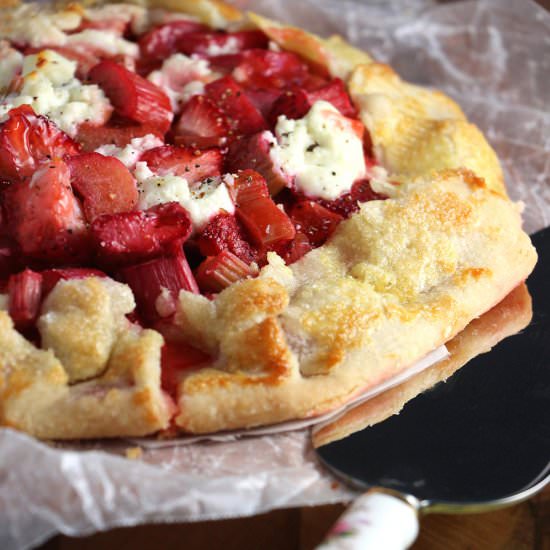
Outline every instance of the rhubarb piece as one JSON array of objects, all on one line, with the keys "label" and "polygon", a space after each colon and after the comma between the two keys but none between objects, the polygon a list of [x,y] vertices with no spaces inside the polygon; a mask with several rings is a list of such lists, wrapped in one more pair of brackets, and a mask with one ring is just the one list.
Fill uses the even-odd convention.
[{"label": "rhubarb piece", "polygon": [[192,32],[206,30],[208,29],[205,25],[191,20],[178,20],[164,24],[153,29],[144,34],[139,40],[140,51],[143,58],[151,65],[157,62],[161,62],[174,53],[179,52],[178,45],[184,36]]},{"label": "rhubarb piece", "polygon": [[331,211],[312,200],[301,200],[294,204],[290,210],[290,216],[296,227],[296,230],[305,234],[313,247],[321,246],[330,236],[334,231],[339,223],[344,219],[338,214]]},{"label": "rhubarb piece", "polygon": [[197,182],[209,177],[220,176],[222,167],[222,155],[219,149],[212,149],[204,151],[197,150],[189,147],[182,147],[166,145],[149,150],[143,153],[140,158],[141,162],[146,162],[150,170],[154,173],[161,176],[170,174],[184,177],[189,184]]},{"label": "rhubarb piece", "polygon": [[184,106],[179,120],[174,129],[174,139],[177,144],[201,148],[217,147],[225,145],[227,141],[227,136],[230,130],[229,124],[224,113],[208,98],[200,95],[195,95]]},{"label": "rhubarb piece", "polygon": [[182,52],[188,55],[195,54],[205,56],[216,56],[222,54],[233,54],[245,50],[255,48],[267,48],[268,44],[268,38],[264,33],[258,30],[248,30],[250,31],[230,32],[231,33],[216,31],[194,32],[183,36],[178,42],[178,51]]},{"label": "rhubarb piece", "polygon": [[228,172],[236,172],[240,170],[252,169],[262,175],[265,179],[271,195],[274,196],[282,189],[288,185],[289,179],[274,163],[270,155],[270,151],[273,144],[273,137],[267,132],[260,132],[251,136],[245,136],[233,142],[229,147],[226,157],[226,168]]},{"label": "rhubarb piece", "polygon": [[170,100],[162,90],[144,78],[111,60],[105,60],[96,65],[90,72],[90,79],[102,88],[118,114],[141,124],[149,124],[157,128],[161,133],[165,133],[169,128],[173,118]]},{"label": "rhubarb piece", "polygon": [[210,99],[227,115],[232,130],[238,134],[252,134],[267,128],[266,122],[259,111],[252,102],[246,95],[244,90],[231,76],[227,76],[207,84],[205,88],[205,94]]},{"label": "rhubarb piece", "polygon": [[166,340],[162,348],[161,357],[161,388],[174,398],[177,398],[177,389],[182,377],[186,371],[204,366],[213,360],[212,358],[204,352],[182,341]]},{"label": "rhubarb piece", "polygon": [[73,193],[70,183],[70,172],[67,164],[59,159],[42,165],[31,178],[12,184],[3,191],[4,210],[12,238],[16,241],[25,255],[33,258],[46,260],[50,262],[73,262],[86,256],[88,251],[86,226],[80,205]]},{"label": "rhubarb piece", "polygon": [[60,280],[79,279],[90,277],[108,277],[105,273],[97,269],[85,268],[51,268],[53,269],[48,269],[41,272],[42,280],[42,287],[43,297],[45,297],[55,286]]},{"label": "rhubarb piece", "polygon": [[298,231],[294,239],[290,242],[285,250],[280,254],[287,265],[290,265],[297,261],[313,248],[307,236],[302,231]]},{"label": "rhubarb piece", "polygon": [[42,295],[42,275],[29,269],[25,269],[24,271],[10,276],[8,284],[8,310],[16,328],[21,330],[28,328],[34,324],[38,315],[40,307]]},{"label": "rhubarb piece", "polygon": [[198,286],[182,249],[169,256],[164,256],[142,263],[122,268],[120,274],[124,281],[131,287],[140,312],[145,320],[152,322],[161,317],[156,306],[157,300],[162,292],[164,302],[170,299],[175,303],[181,290],[199,293]]},{"label": "rhubarb piece", "polygon": [[255,277],[258,273],[258,267],[254,264],[247,264],[227,249],[216,256],[206,258],[195,271],[196,280],[200,288],[204,292],[219,292],[226,288],[237,281],[249,277]]},{"label": "rhubarb piece", "polygon": [[23,105],[8,112],[7,120],[0,125],[0,180],[15,181],[28,176],[32,176],[41,161],[51,158],[60,158],[77,154],[80,149],[79,145],[47,118],[40,115],[36,115],[31,106]]},{"label": "rhubarb piece", "polygon": [[332,201],[320,199],[317,202],[332,212],[336,213],[346,218],[359,210],[359,203],[374,200],[385,200],[387,197],[373,191],[368,180],[359,180],[353,184],[350,192],[343,195]]},{"label": "rhubarb piece", "polygon": [[150,134],[162,138],[163,134],[154,127],[149,124],[139,124],[126,121],[115,121],[111,120],[106,126],[96,126],[88,124],[83,124],[78,129],[77,140],[81,145],[84,152],[93,152],[101,146],[107,144],[111,144],[116,146],[122,148],[129,144],[133,138],[140,138]]},{"label": "rhubarb piece", "polygon": [[256,259],[256,252],[246,240],[243,231],[234,216],[226,212],[221,212],[209,221],[198,237],[197,242],[200,253],[204,256],[215,256],[227,249],[246,263],[249,264]]},{"label": "rhubarb piece", "polygon": [[169,202],[152,207],[147,210],[100,216],[94,222],[91,227],[91,237],[100,261],[108,265],[121,265],[145,260],[169,252],[184,242],[189,236],[191,232],[191,221],[187,212],[179,203]]},{"label": "rhubarb piece", "polygon": [[245,229],[251,241],[257,246],[270,248],[282,242],[292,240],[295,235],[295,228],[291,221],[284,211],[276,205],[267,192],[267,187],[261,175],[252,170],[246,170],[238,173],[234,181],[234,190],[237,207],[236,212],[237,218]]},{"label": "rhubarb piece", "polygon": [[99,216],[103,214],[114,214],[133,210],[137,205],[139,197],[136,182],[133,176],[122,162],[116,158],[93,152],[74,156],[67,160],[71,175],[71,183],[76,193],[81,197],[84,213],[88,222],[92,222]]}]

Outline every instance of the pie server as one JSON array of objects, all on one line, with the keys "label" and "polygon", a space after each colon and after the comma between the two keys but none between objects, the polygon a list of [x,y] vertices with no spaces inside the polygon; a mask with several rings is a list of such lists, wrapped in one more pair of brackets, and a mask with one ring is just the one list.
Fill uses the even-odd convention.
[{"label": "pie server", "polygon": [[524,331],[501,342],[489,353],[480,355],[453,375],[452,379],[411,400],[399,415],[395,415],[383,422],[317,449],[318,458],[331,472],[351,486],[366,491],[338,521],[318,550],[353,549],[403,549],[412,544],[418,533],[420,515],[431,512],[456,513],[486,511],[527,499],[543,488],[550,478],[550,226],[531,237],[539,255],[539,262],[528,282],[534,309],[532,322]]}]

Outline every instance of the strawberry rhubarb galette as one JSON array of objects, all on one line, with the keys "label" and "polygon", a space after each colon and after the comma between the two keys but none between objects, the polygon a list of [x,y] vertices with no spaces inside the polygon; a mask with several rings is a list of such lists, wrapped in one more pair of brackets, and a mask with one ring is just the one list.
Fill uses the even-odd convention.
[{"label": "strawberry rhubarb galette", "polygon": [[335,37],[326,40],[213,1],[169,1],[144,8],[132,5],[70,6],[56,12],[28,4],[0,10],[0,423],[47,439],[146,435],[166,430],[199,433],[261,425],[320,414],[400,372],[459,333],[471,321],[500,301],[530,273],[537,256],[522,229],[519,209],[507,198],[497,158],[477,128],[468,122],[458,106],[442,94],[405,83],[393,71]]}]

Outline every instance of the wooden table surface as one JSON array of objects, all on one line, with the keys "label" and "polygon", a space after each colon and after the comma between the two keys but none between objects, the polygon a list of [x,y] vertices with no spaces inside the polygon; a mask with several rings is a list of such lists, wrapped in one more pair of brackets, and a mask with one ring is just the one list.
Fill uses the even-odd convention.
[{"label": "wooden table surface", "polygon": [[[310,550],[320,543],[324,535],[344,509],[342,504],[309,508],[279,510],[258,516],[225,521],[170,525],[148,525],[129,528],[122,528],[84,538],[57,536],[41,546],[41,550],[147,550],[151,549],[176,550]],[[550,550],[550,485],[543,492],[526,502],[494,512],[468,515],[429,515],[422,519],[420,536],[411,550]],[[540,4],[550,11],[550,0],[536,0]]]}]

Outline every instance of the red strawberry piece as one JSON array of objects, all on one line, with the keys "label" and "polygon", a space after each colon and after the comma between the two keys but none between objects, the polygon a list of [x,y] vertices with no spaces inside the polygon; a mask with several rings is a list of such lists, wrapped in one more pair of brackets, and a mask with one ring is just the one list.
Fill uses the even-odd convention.
[{"label": "red strawberry piece", "polygon": [[235,184],[237,208],[236,212],[237,218],[243,226],[252,242],[257,246],[270,248],[283,242],[292,240],[295,236],[296,231],[291,221],[284,211],[278,207],[270,197],[265,195],[265,187],[258,185],[258,181],[264,179],[251,169],[237,173]]},{"label": "red strawberry piece", "polygon": [[42,275],[29,269],[27,269],[22,272],[10,276],[8,284],[8,311],[13,321],[16,328],[22,329],[28,328],[34,324],[38,315],[41,303],[42,295]]},{"label": "red strawberry piece", "polygon": [[161,25],[145,33],[138,41],[142,57],[149,61],[162,61],[178,51],[178,44],[184,36],[191,32],[207,30],[207,27],[203,24],[188,20],[178,20]]},{"label": "red strawberry piece", "polygon": [[69,262],[85,256],[87,252],[86,239],[87,233],[86,226],[80,205],[73,193],[70,183],[70,171],[65,162],[58,160],[42,164],[32,177],[13,184],[3,191],[4,208],[12,236],[27,256],[52,262]]},{"label": "red strawberry piece", "polygon": [[148,124],[138,124],[127,121],[110,121],[106,126],[95,126],[87,124],[81,125],[78,129],[77,140],[81,145],[84,151],[88,152],[92,152],[104,144],[112,144],[118,147],[123,147],[129,144],[132,139],[152,134],[162,139],[163,134],[156,128]]},{"label": "red strawberry piece", "polygon": [[4,237],[0,237],[0,281],[8,277],[19,268],[20,259],[20,255],[16,249],[15,245],[8,239]]},{"label": "red strawberry piece", "polygon": [[268,120],[272,126],[276,125],[279,116],[283,115],[288,119],[299,119],[305,116],[311,107],[312,103],[309,98],[308,94],[303,90],[298,89],[294,91],[287,91],[282,94],[273,105]]},{"label": "red strawberry piece", "polygon": [[256,30],[232,32],[229,33],[218,31],[194,32],[183,36],[178,42],[178,51],[182,52],[188,55],[197,54],[207,56],[214,56],[226,53],[236,53],[243,50],[255,48],[267,48],[268,44],[268,38],[263,32]]},{"label": "red strawberry piece", "polygon": [[353,104],[346,89],[344,82],[340,78],[335,78],[326,85],[316,90],[307,92],[307,95],[312,106],[315,101],[322,100],[329,102],[344,116],[353,118],[357,116],[357,110]]},{"label": "red strawberry piece", "polygon": [[296,227],[296,230],[305,234],[313,247],[321,246],[330,236],[334,231],[339,223],[342,221],[343,217],[327,209],[314,201],[308,200],[301,200],[294,204],[290,210],[290,216]]},{"label": "red strawberry piece", "polygon": [[149,124],[157,128],[160,132],[164,133],[169,129],[173,116],[170,100],[162,90],[144,78],[111,60],[105,60],[96,65],[90,72],[90,79],[101,87],[111,102],[116,112],[120,115],[141,124]]},{"label": "red strawberry piece", "polygon": [[285,250],[280,254],[287,265],[289,265],[297,261],[313,248],[309,241],[308,237],[302,232],[297,232],[295,238],[290,242]]},{"label": "red strawberry piece", "polygon": [[294,85],[300,86],[308,76],[308,68],[298,55],[286,51],[278,52],[267,50],[255,49],[245,51],[240,54],[240,61],[234,68],[232,74],[235,80],[247,87],[260,88],[287,88]]},{"label": "red strawberry piece", "polygon": [[139,309],[145,320],[154,321],[161,317],[157,310],[156,303],[159,296],[163,294],[164,307],[166,307],[166,301],[171,299],[175,303],[181,290],[199,293],[198,287],[183,251],[181,249],[169,256],[164,256],[142,263],[122,268],[120,274],[125,282],[131,287]]},{"label": "red strawberry piece", "polygon": [[92,240],[101,261],[109,265],[120,265],[148,259],[170,251],[176,246],[180,246],[189,236],[191,232],[191,221],[187,212],[179,203],[169,202],[152,207],[148,210],[101,216],[94,221],[91,228]]},{"label": "red strawberry piece", "polygon": [[361,180],[354,183],[350,192],[343,195],[334,200],[330,201],[321,199],[317,200],[320,204],[329,210],[338,214],[346,218],[355,212],[359,210],[359,203],[374,200],[385,200],[387,197],[373,191],[368,180]]},{"label": "red strawberry piece", "polygon": [[243,88],[234,81],[233,77],[227,76],[207,84],[205,88],[205,93],[229,118],[230,125],[233,131],[240,134],[252,134],[267,128],[266,122],[259,111],[252,102],[246,95]]},{"label": "red strawberry piece", "polygon": [[215,256],[219,254],[224,250],[228,250],[243,261],[248,264],[256,259],[256,252],[246,240],[242,229],[234,216],[226,212],[221,212],[209,221],[198,237],[197,242],[200,252],[204,256]]},{"label": "red strawberry piece", "polygon": [[239,280],[249,277],[255,277],[258,273],[258,267],[254,264],[249,265],[228,250],[224,250],[216,256],[206,258],[195,271],[195,276],[198,284],[203,292],[219,292],[231,285]]},{"label": "red strawberry piece", "polygon": [[50,158],[58,158],[78,154],[80,146],[45,117],[36,115],[31,107],[26,104],[9,111],[7,120],[0,125],[0,179],[14,181],[33,174],[42,160]]},{"label": "red strawberry piece", "polygon": [[230,145],[226,158],[226,169],[230,172],[236,172],[239,170],[251,169],[261,174],[266,181],[271,195],[275,195],[282,189],[289,184],[289,178],[273,162],[270,156],[270,150],[273,145],[268,133],[262,132],[249,136],[245,136],[235,141]]},{"label": "red strawberry piece", "polygon": [[181,116],[173,131],[175,142],[178,144],[202,148],[222,146],[227,142],[227,138],[230,128],[225,115],[211,100],[204,96],[196,95],[191,98],[185,105],[182,110]]},{"label": "red strawberry piece", "polygon": [[100,215],[131,211],[136,207],[139,197],[135,179],[126,167],[116,158],[102,155],[94,152],[74,156],[67,160],[71,175],[71,183],[75,192],[82,200],[83,209],[87,220],[91,222]]},{"label": "red strawberry piece", "polygon": [[190,184],[200,181],[208,177],[221,175],[222,165],[222,155],[219,149],[211,149],[203,151],[185,147],[171,146],[167,145],[151,149],[143,153],[140,158],[141,161],[146,162],[149,168],[152,172],[161,176],[170,174],[184,177],[187,181]]},{"label": "red strawberry piece", "polygon": [[177,398],[177,389],[183,375],[191,369],[195,369],[202,366],[205,366],[213,360],[209,355],[185,342],[165,339],[165,343],[162,349],[161,356],[161,388],[174,398]]},{"label": "red strawberry piece", "polygon": [[257,89],[247,89],[246,93],[248,97],[260,112],[265,119],[268,120],[274,104],[281,96],[281,91],[273,88],[259,88]]},{"label": "red strawberry piece", "polygon": [[108,277],[105,273],[97,269],[85,268],[53,268],[42,271],[41,273],[43,280],[42,290],[44,298],[53,289],[60,280],[79,279],[90,277]]}]

